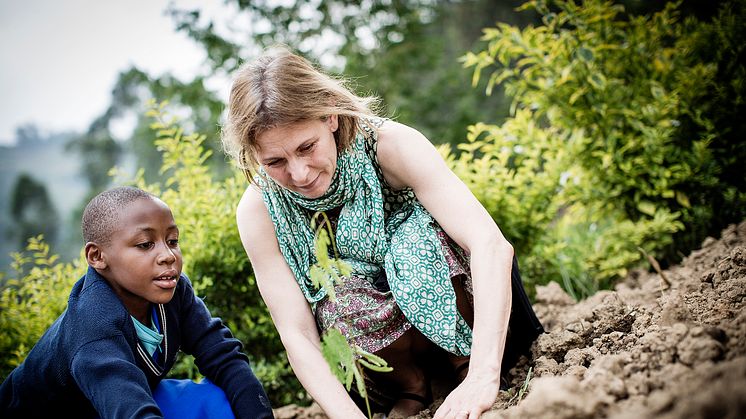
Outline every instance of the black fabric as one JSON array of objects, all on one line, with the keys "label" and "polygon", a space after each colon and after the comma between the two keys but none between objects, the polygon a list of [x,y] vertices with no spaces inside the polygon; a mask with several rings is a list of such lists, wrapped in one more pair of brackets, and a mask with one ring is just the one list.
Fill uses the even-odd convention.
[{"label": "black fabric", "polygon": [[378,276],[373,282],[372,284],[377,291],[384,293],[390,291],[390,287],[387,279],[385,270],[381,270],[381,272]]}]

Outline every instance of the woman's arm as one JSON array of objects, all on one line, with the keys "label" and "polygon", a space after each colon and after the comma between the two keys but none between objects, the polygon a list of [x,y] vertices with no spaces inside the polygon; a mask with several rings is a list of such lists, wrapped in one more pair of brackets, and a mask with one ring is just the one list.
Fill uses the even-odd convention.
[{"label": "woman's arm", "polygon": [[253,268],[260,293],[268,307],[272,318],[287,352],[290,363],[300,382],[330,418],[365,418],[349,396],[340,382],[335,378],[321,353],[320,341],[314,316],[289,267],[280,252],[273,225],[260,193],[256,187],[252,185],[246,191],[237,208],[237,220],[240,236]]},{"label": "woman's arm", "polygon": [[490,216],[461,180],[449,169],[437,151],[425,137],[414,129],[389,120],[380,128],[377,155],[386,181],[394,188],[411,187],[420,202],[454,241],[470,254],[470,263],[474,295],[474,321],[472,351],[468,376],[447,398],[435,415],[435,419],[465,417],[464,412],[469,412],[469,418],[476,418],[493,404],[499,389],[500,372],[511,307],[511,287],[510,283],[513,249]]}]

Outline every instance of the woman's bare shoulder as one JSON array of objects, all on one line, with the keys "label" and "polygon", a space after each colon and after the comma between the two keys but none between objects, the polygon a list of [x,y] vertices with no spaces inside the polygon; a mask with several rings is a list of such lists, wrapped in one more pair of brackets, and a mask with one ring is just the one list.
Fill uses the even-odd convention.
[{"label": "woman's bare shoulder", "polygon": [[430,156],[434,150],[432,145],[424,135],[414,128],[394,121],[387,120],[379,129],[377,152],[378,161],[387,182],[393,187],[398,189],[412,186],[409,171],[413,161]]},{"label": "woman's bare shoulder", "polygon": [[258,186],[252,183],[247,187],[239,201],[237,208],[237,213],[248,211],[255,211],[259,209],[259,207],[264,207],[263,202],[261,191],[260,191]]},{"label": "woman's bare shoulder", "polygon": [[262,194],[258,187],[254,184],[250,184],[245,190],[236,208],[236,219],[239,230],[242,234],[247,233],[255,233],[264,231],[268,225],[271,227],[271,222],[269,214],[263,201]]},{"label": "woman's bare shoulder", "polygon": [[419,131],[412,127],[392,120],[386,120],[378,130],[378,153],[381,158],[381,153],[390,154],[401,150],[401,147],[406,147],[408,143],[419,141],[429,141]]}]

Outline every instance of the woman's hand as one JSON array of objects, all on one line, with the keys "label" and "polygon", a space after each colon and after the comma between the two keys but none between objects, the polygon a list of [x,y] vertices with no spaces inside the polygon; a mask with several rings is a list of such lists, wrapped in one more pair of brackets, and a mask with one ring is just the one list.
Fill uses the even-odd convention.
[{"label": "woman's hand", "polygon": [[446,398],[434,415],[434,419],[477,419],[485,411],[491,408],[498,394],[499,388],[499,370],[497,374],[485,371],[470,371],[462,383],[455,388]]}]

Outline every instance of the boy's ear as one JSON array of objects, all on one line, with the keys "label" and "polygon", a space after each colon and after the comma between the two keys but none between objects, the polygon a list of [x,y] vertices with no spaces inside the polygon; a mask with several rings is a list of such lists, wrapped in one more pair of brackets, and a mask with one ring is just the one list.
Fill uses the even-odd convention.
[{"label": "boy's ear", "polygon": [[107,265],[105,259],[101,246],[93,242],[88,242],[85,246],[85,254],[88,265],[98,270],[102,270],[106,269]]}]

